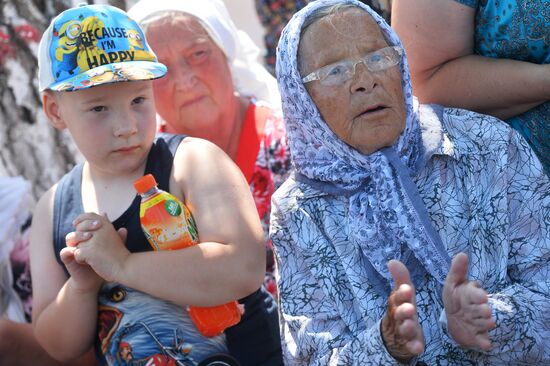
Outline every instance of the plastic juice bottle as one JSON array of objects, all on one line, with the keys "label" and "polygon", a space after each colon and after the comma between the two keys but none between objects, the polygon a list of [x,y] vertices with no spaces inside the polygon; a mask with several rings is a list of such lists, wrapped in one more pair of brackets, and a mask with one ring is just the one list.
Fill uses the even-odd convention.
[{"label": "plastic juice bottle", "polygon": [[[196,225],[188,208],[176,197],[169,193],[158,188],[154,175],[148,174],[134,182],[135,190],[141,195],[140,214],[141,225],[146,237],[154,250],[174,250],[186,248],[199,243]],[[241,313],[237,302],[233,301],[228,303],[212,307],[201,307],[189,306],[188,310],[191,318],[200,333],[207,337],[211,337],[219,334],[229,327],[236,324],[240,321]]]}]

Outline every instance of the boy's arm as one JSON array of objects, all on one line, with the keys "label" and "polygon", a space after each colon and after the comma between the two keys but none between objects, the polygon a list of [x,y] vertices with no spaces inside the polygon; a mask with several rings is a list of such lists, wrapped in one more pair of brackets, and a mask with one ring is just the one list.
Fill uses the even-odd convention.
[{"label": "boy's arm", "polygon": [[[226,154],[215,145],[205,140],[186,137],[182,142],[175,155],[170,188],[190,209],[196,222],[200,241],[199,245],[176,252],[155,253],[156,255],[135,255],[128,261],[124,275],[130,287],[141,288],[145,292],[165,298],[170,298],[180,303],[202,306],[215,305],[246,296],[261,286],[265,272],[265,251],[262,230],[258,215],[249,187],[240,170]],[[144,285],[141,279],[144,277],[150,279]]]},{"label": "boy's arm", "polygon": [[53,199],[55,192],[55,186],[41,198],[36,207],[33,219],[30,241],[31,272],[33,281],[33,319],[34,333],[38,341],[51,356],[60,360],[72,360],[82,355],[92,347],[97,317],[97,295],[99,286],[94,290],[86,290],[75,285],[73,278],[67,279],[66,275],[54,257],[52,226]]},{"label": "boy's arm", "polygon": [[246,296],[259,288],[263,280],[265,269],[265,253],[262,228],[249,188],[241,172],[225,153],[213,144],[202,139],[186,138],[180,145],[175,157],[170,185],[170,192],[185,201],[195,219],[201,244],[187,248],[173,251],[129,253],[119,236],[105,217],[93,214],[85,214],[80,217],[88,221],[99,220],[101,228],[93,231],[90,239],[78,245],[76,250],[78,259],[87,263],[103,278],[181,305],[208,306],[217,305]]}]

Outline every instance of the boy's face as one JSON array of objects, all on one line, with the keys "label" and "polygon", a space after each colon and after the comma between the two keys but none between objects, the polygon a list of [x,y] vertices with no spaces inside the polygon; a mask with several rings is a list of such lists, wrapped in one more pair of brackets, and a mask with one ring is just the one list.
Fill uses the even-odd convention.
[{"label": "boy's face", "polygon": [[98,172],[120,175],[137,172],[142,173],[150,147],[156,131],[156,115],[152,85],[152,81],[138,81],[114,83],[72,92],[63,92],[59,93],[49,92],[44,93],[43,100],[44,110],[54,126],[59,129],[68,128],[76,144],[92,168]]}]

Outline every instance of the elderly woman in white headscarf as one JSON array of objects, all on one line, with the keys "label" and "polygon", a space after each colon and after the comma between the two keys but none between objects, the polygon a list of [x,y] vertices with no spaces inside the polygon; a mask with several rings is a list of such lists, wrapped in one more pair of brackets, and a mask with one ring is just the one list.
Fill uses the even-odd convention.
[{"label": "elderly woman in white headscarf", "polygon": [[271,233],[279,269],[279,292],[284,361],[286,365],[391,365],[405,363],[431,365],[474,365],[550,364],[550,183],[532,150],[518,134],[493,117],[458,109],[419,105],[412,95],[406,57],[397,36],[387,24],[369,8],[354,0],[317,0],[296,14],[282,33],[277,56],[277,72],[284,115],[295,172],[273,196]]},{"label": "elderly woman in white headscarf", "polygon": [[[280,100],[275,79],[266,71],[258,60],[258,50],[244,32],[237,30],[221,0],[140,0],[127,13],[142,26],[148,41],[160,61],[169,68],[165,77],[154,81],[154,94],[162,132],[184,134],[212,141],[226,152],[241,169],[250,186],[265,233],[267,257],[266,288],[273,294],[277,293],[273,275],[274,262],[268,235],[271,195],[286,178],[290,162],[284,126],[280,111]],[[245,305],[245,312],[240,324],[226,331],[228,345],[232,354],[236,356],[243,365],[281,365],[276,303],[263,287],[254,294],[240,301]]]}]

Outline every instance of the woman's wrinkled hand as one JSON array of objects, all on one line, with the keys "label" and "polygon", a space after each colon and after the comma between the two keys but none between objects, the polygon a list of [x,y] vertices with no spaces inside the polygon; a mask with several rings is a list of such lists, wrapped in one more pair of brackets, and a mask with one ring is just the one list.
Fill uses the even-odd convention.
[{"label": "woman's wrinkled hand", "polygon": [[418,355],[424,351],[424,338],[422,328],[418,320],[416,308],[415,291],[408,271],[404,264],[396,260],[392,260],[387,264],[395,283],[395,287],[388,300],[388,310],[381,323],[381,331],[384,342],[389,353],[397,360],[401,362],[405,362]]},{"label": "woman's wrinkled hand", "polygon": [[487,351],[491,349],[491,342],[488,332],[496,326],[488,300],[488,296],[478,283],[467,279],[468,261],[467,255],[463,253],[459,253],[453,259],[449,273],[446,278],[443,290],[443,299],[447,320],[447,325],[449,333],[454,340],[462,347]]}]

